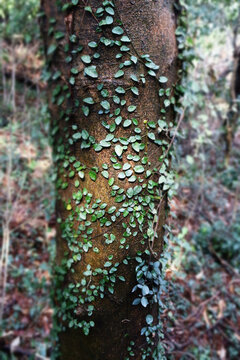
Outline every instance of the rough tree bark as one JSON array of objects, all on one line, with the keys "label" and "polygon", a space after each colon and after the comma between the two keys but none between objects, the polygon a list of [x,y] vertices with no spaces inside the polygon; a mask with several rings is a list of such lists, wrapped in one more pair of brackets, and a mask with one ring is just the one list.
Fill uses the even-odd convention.
[{"label": "rough tree bark", "polygon": [[[176,26],[176,16],[173,0],[160,0],[72,1],[70,6],[67,1],[42,0],[42,8],[45,14],[40,21],[46,49],[49,69],[46,75],[50,80],[49,89],[49,103],[52,119],[54,158],[57,170],[57,215],[58,221],[56,283],[55,299],[56,307],[56,319],[60,349],[59,359],[68,360],[87,360],[158,359],[156,347],[159,340],[158,298],[161,291],[159,287],[161,266],[158,260],[162,251],[167,202],[167,191],[172,180],[169,170],[169,159],[163,155],[168,151],[169,137],[168,124],[174,121],[174,89],[178,76],[177,46],[175,34]],[[143,328],[148,331],[144,334],[140,334]],[[136,265],[139,272],[136,278]]]}]

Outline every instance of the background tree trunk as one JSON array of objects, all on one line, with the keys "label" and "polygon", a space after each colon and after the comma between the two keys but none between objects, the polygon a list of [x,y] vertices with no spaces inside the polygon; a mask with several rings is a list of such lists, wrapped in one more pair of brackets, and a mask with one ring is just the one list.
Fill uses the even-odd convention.
[{"label": "background tree trunk", "polygon": [[233,69],[231,81],[229,110],[227,116],[224,122],[224,132],[225,148],[226,146],[225,153],[225,165],[228,166],[230,160],[232,148],[232,144],[234,139],[234,135],[236,131],[238,118],[239,118],[239,102],[238,104],[240,93],[240,48],[236,47],[234,50],[233,63]]},{"label": "background tree trunk", "polygon": [[[120,360],[132,357],[136,359],[158,359],[155,348],[159,338],[157,297],[160,293],[158,281],[154,277],[159,275],[160,264],[158,260],[162,251],[167,198],[166,193],[171,179],[168,173],[169,161],[160,155],[167,151],[169,134],[166,126],[174,119],[173,102],[173,86],[177,81],[177,47],[175,35],[176,21],[173,0],[103,1],[75,1],[73,6],[68,6],[66,1],[42,0],[42,7],[45,13],[41,23],[50,72],[45,74],[50,79],[49,92],[50,108],[53,121],[52,130],[55,162],[57,169],[57,213],[58,221],[56,283],[55,299],[56,305],[56,318],[60,348],[60,358],[64,360]],[[136,265],[144,271],[141,279],[136,280]],[[144,326],[149,332],[148,336],[139,334]],[[158,184],[159,168],[163,180]],[[150,59],[142,58],[142,54],[149,54]],[[140,286],[132,293],[134,285]],[[132,305],[135,298],[139,305]]]}]

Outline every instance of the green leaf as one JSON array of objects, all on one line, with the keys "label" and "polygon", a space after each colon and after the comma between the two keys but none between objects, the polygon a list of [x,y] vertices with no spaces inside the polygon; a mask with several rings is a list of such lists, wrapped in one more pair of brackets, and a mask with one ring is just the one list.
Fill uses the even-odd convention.
[{"label": "green leaf", "polygon": [[[135,155],[135,157],[134,155],[132,159],[135,163],[136,162],[140,161],[140,159],[139,155]],[[141,144],[139,144],[140,146],[141,149]]]},{"label": "green leaf", "polygon": [[74,133],[72,137],[76,140],[80,139],[81,137],[81,133],[79,132],[75,133]]},{"label": "green leaf", "polygon": [[96,68],[96,66],[92,66],[94,65],[87,67],[85,67],[84,72],[85,75],[87,75],[92,78],[98,78],[98,74]]},{"label": "green leaf", "polygon": [[149,315],[146,316],[146,322],[148,325],[152,324],[153,320],[153,316],[149,314]]},{"label": "green leaf", "polygon": [[129,163],[125,163],[123,166],[123,170],[125,171],[131,168],[131,165]]},{"label": "green leaf", "polygon": [[113,101],[117,104],[120,104],[120,98],[118,96],[114,95],[113,97]]},{"label": "green leaf", "polygon": [[125,94],[125,90],[121,87],[118,87],[114,90],[118,93],[121,94]]},{"label": "green leaf", "polygon": [[124,33],[123,29],[119,26],[117,26],[112,29],[112,33],[118,35],[122,35]]},{"label": "green leaf", "polygon": [[55,35],[55,39],[59,40],[63,38],[65,35],[63,32],[56,32]]},{"label": "green leaf", "polygon": [[109,178],[109,174],[108,171],[105,170],[101,172],[102,176],[107,179]]},{"label": "green leaf", "polygon": [[110,141],[114,139],[114,135],[112,134],[108,134],[105,139],[106,141]]},{"label": "green leaf", "polygon": [[100,21],[99,26],[110,25],[113,23],[113,17],[111,16],[107,16],[106,18]]},{"label": "green leaf", "polygon": [[137,165],[134,167],[134,171],[137,173],[143,173],[144,171],[144,167],[141,165]]},{"label": "green leaf", "polygon": [[101,91],[101,95],[104,97],[108,97],[109,95],[109,94],[108,90],[104,89],[102,90]]},{"label": "green leaf", "polygon": [[72,86],[73,85],[75,84],[75,78],[74,77],[70,77],[69,82]]},{"label": "green leaf", "polygon": [[121,37],[121,41],[124,42],[129,42],[127,43],[131,42],[131,41],[128,36],[125,35]]},{"label": "green leaf", "polygon": [[148,295],[150,291],[148,286],[146,285],[144,285],[142,289],[142,292],[143,296]]},{"label": "green leaf", "polygon": [[120,156],[121,158],[121,156],[123,152],[123,147],[120,145],[116,145],[115,148],[115,152],[119,158]]},{"label": "green leaf", "polygon": [[119,125],[121,123],[122,119],[121,115],[120,117],[119,115],[115,120],[116,125]]},{"label": "green leaf", "polygon": [[78,176],[82,179],[84,179],[85,175],[83,171],[79,171],[78,174]]},{"label": "green leaf", "polygon": [[78,69],[76,68],[72,68],[71,71],[71,73],[75,75],[79,73]]},{"label": "green leaf", "polygon": [[125,195],[117,195],[115,198],[115,202],[119,203],[123,201],[124,201],[125,197]]},{"label": "green leaf", "polygon": [[142,186],[138,185],[137,184],[134,188],[134,195],[135,195],[139,194],[142,190]]},{"label": "green leaf", "polygon": [[90,48],[95,48],[99,45],[95,42],[93,41],[91,42],[89,42],[88,45]]},{"label": "green leaf", "polygon": [[105,38],[101,38],[101,42],[106,46],[108,46],[112,44],[112,40]]},{"label": "green leaf", "polygon": [[135,298],[132,304],[132,305],[136,305],[135,306],[139,304],[140,302],[140,298],[136,298],[136,300]]},{"label": "green leaf", "polygon": [[150,76],[156,77],[156,73],[152,70],[149,70],[148,73]]},{"label": "green leaf", "polygon": [[119,78],[123,76],[124,75],[124,71],[123,70],[118,70],[115,74],[114,76],[115,78]]},{"label": "green leaf", "polygon": [[141,303],[143,307],[147,307],[148,303],[149,303],[147,298],[146,297],[142,297],[141,299]]},{"label": "green leaf", "polygon": [[71,56],[67,56],[65,59],[66,63],[70,63],[72,61],[72,57]]},{"label": "green leaf", "polygon": [[109,6],[110,7],[106,7],[105,10],[108,14],[112,15],[116,14],[115,13],[113,8]]},{"label": "green leaf", "polygon": [[111,294],[115,293],[114,292],[114,288],[111,286],[109,286],[108,289]]},{"label": "green leaf", "polygon": [[148,62],[144,65],[148,68],[154,70],[158,70],[159,68],[159,66],[154,63],[151,61],[152,62]]},{"label": "green leaf", "polygon": [[135,175],[133,175],[127,180],[132,183],[136,181],[136,179],[137,179]]},{"label": "green leaf", "polygon": [[70,177],[68,178],[71,178],[75,176],[75,172],[73,170],[71,171],[70,172],[68,176]]},{"label": "green leaf", "polygon": [[156,122],[154,121],[149,121],[148,124],[149,127],[155,129],[156,127]]},{"label": "green leaf", "polygon": [[130,126],[132,123],[133,122],[129,119],[128,119],[124,121],[123,126],[124,128],[125,126],[125,128]]},{"label": "green leaf", "polygon": [[65,11],[73,5],[70,3],[66,3],[68,4],[64,4],[62,7],[62,11]]},{"label": "green leaf", "polygon": [[170,106],[171,103],[170,100],[166,99],[164,101],[165,108],[166,107]]},{"label": "green leaf", "polygon": [[107,25],[109,25],[113,23],[113,17],[111,16],[107,16],[105,20]]},{"label": "green leaf", "polygon": [[89,107],[88,106],[84,106],[83,104],[82,109],[82,110],[85,116],[87,117],[89,114]]},{"label": "green leaf", "polygon": [[136,110],[136,106],[134,105],[130,105],[128,108],[128,112],[134,112]]},{"label": "green leaf", "polygon": [[137,58],[137,57],[132,55],[131,57],[131,61],[135,64],[137,64],[138,59]]},{"label": "green leaf", "polygon": [[74,187],[78,187],[80,184],[79,180],[76,180],[74,184],[76,186]]},{"label": "green leaf", "polygon": [[159,96],[161,96],[159,97],[164,96],[165,92],[164,89],[160,89],[159,92]]},{"label": "green leaf", "polygon": [[107,140],[101,140],[100,143],[101,146],[104,147],[110,147],[111,145],[111,143],[106,141]]},{"label": "green leaf", "polygon": [[48,47],[47,54],[47,55],[51,55],[52,54],[56,51],[57,47],[57,45],[56,44],[52,44]]},{"label": "green leaf", "polygon": [[123,145],[128,145],[128,139],[122,137],[120,138],[119,139],[120,143]]},{"label": "green leaf", "polygon": [[120,172],[118,175],[118,178],[121,180],[125,179],[126,175],[125,176],[124,172]]},{"label": "green leaf", "polygon": [[116,124],[114,123],[110,125],[109,130],[110,132],[114,132],[116,129]]},{"label": "green leaf", "polygon": [[72,4],[75,5],[77,5],[79,1],[80,0],[72,0]]},{"label": "green leaf", "polygon": [[140,143],[138,142],[136,142],[132,144],[132,148],[137,152],[141,151],[140,150]]},{"label": "green leaf", "polygon": [[129,177],[132,175],[133,171],[130,169],[126,171],[125,172],[126,176]]},{"label": "green leaf", "polygon": [[101,100],[101,106],[106,110],[110,110],[110,104],[107,100],[103,100],[102,102]]},{"label": "green leaf", "polygon": [[109,267],[113,264],[111,262],[107,261],[104,265],[104,267]]},{"label": "green leaf", "polygon": [[135,95],[139,95],[139,91],[137,87],[132,87],[131,90]]},{"label": "green leaf", "polygon": [[130,48],[125,45],[122,45],[120,49],[120,51],[124,52],[123,51],[125,52],[130,51]]},{"label": "green leaf", "polygon": [[91,170],[90,169],[89,175],[91,179],[91,180],[96,181],[97,177],[97,175],[95,171]]},{"label": "green leaf", "polygon": [[81,135],[82,133],[82,136],[83,140],[87,140],[89,138],[89,134],[87,130],[83,129]]},{"label": "green leaf", "polygon": [[148,132],[148,137],[149,139],[154,141],[156,138],[154,133],[150,132],[149,134]]},{"label": "green leaf", "polygon": [[132,80],[136,82],[140,82],[139,81],[136,75],[134,74],[132,74],[131,77]]},{"label": "green leaf", "polygon": [[108,182],[109,186],[112,186],[114,183],[114,178],[110,178]]},{"label": "green leaf", "polygon": [[73,43],[76,43],[77,41],[77,36],[74,34],[73,34],[69,36],[69,40]]},{"label": "green leaf", "polygon": [[85,64],[90,64],[91,62],[91,57],[88,55],[83,55],[82,54],[81,59]]},{"label": "green leaf", "polygon": [[124,61],[124,66],[129,66],[133,63],[129,60],[125,60],[127,61]]},{"label": "green leaf", "polygon": [[162,76],[159,78],[159,82],[162,83],[167,83],[168,79],[167,77],[163,76]]},{"label": "green leaf", "polygon": [[159,178],[159,181],[158,179],[159,184],[165,183],[166,181],[166,180],[165,176],[161,175]]},{"label": "green leaf", "polygon": [[84,102],[88,104],[94,104],[94,101],[92,97],[86,97],[88,98],[84,98],[83,101]]},{"label": "green leaf", "polygon": [[129,188],[127,191],[127,196],[128,198],[132,198],[134,194],[133,189],[134,188]]},{"label": "green leaf", "polygon": [[108,210],[108,214],[111,214],[115,212],[116,211],[116,207],[115,206],[111,206]]},{"label": "green leaf", "polygon": [[93,147],[96,152],[98,152],[102,150],[102,146],[99,144],[94,144]]},{"label": "green leaf", "polygon": [[92,9],[91,6],[85,6],[84,10],[89,12],[92,13]]},{"label": "green leaf", "polygon": [[152,173],[151,170],[147,170],[146,172],[146,176],[148,179],[149,175],[150,177]]}]

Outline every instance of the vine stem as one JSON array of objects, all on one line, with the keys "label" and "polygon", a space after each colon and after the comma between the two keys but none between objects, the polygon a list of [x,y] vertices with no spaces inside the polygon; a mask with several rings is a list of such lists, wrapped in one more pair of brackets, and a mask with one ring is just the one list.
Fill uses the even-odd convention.
[{"label": "vine stem", "polygon": [[165,196],[166,196],[167,192],[165,192],[162,197],[157,207],[157,220],[154,230],[153,239],[151,243],[150,242],[149,240],[149,247],[151,252],[154,257],[155,257],[154,250],[153,251],[154,243],[154,239],[157,233],[158,226],[159,224],[161,207]]},{"label": "vine stem", "polygon": [[167,156],[173,144],[175,139],[180,126],[184,118],[185,114],[186,106],[183,110],[183,111],[181,115],[177,124],[177,126],[175,130],[174,134],[168,147],[164,155],[163,154],[163,158],[164,160]]}]

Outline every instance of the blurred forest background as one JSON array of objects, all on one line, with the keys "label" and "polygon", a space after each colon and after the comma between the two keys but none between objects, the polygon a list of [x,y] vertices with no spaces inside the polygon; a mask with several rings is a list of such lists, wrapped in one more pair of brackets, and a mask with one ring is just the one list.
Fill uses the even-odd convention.
[{"label": "blurred forest background", "polygon": [[[163,316],[166,336],[164,342],[167,359],[236,359],[240,359],[240,148],[239,106],[240,86],[240,48],[237,40],[240,29],[240,5],[238,0],[182,0],[187,10],[187,17],[182,22],[187,22],[187,35],[181,25],[177,31],[181,47],[185,46],[182,56],[190,63],[183,84],[185,94],[182,100],[185,116],[176,136],[174,166],[176,173],[176,188],[171,204],[170,224],[173,229],[170,245],[173,254],[166,274],[169,282],[169,289],[163,300],[166,306]],[[49,359],[51,352],[51,325],[52,309],[50,301],[51,284],[50,272],[54,251],[55,230],[53,177],[49,136],[49,119],[46,96],[46,76],[44,70],[44,57],[38,25],[39,16],[39,0],[0,0],[0,95],[0,160],[1,164],[0,179],[1,183],[0,192],[2,226],[1,233],[2,242],[0,264],[0,359]]]}]

